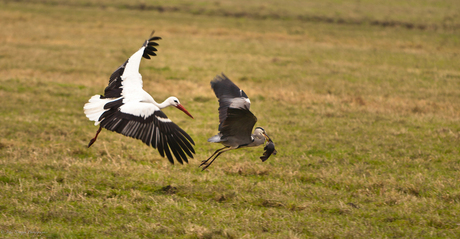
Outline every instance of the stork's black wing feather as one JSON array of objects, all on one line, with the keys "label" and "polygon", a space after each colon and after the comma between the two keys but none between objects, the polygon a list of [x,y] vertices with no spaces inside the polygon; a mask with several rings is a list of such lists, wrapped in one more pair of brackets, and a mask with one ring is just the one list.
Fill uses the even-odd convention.
[{"label": "stork's black wing feather", "polygon": [[[158,50],[154,47],[152,46],[158,46],[159,44],[154,41],[160,40],[163,38],[155,36],[150,38],[144,42],[143,47],[145,47],[143,57],[147,59],[150,59],[150,56],[156,56],[156,53],[153,52]],[[154,32],[154,30],[152,33],[153,36]]]},{"label": "stork's black wing feather", "polygon": [[192,145],[195,145],[194,141],[187,133],[174,123],[168,120],[167,116],[162,111],[158,110],[151,115],[145,118],[124,112],[118,109],[123,105],[122,99],[105,104],[107,110],[102,114],[99,120],[102,127],[136,139],[141,139],[144,143],[157,149],[162,157],[166,156],[171,163],[174,163],[173,155],[179,163],[188,162],[187,156],[192,158],[195,151]]}]

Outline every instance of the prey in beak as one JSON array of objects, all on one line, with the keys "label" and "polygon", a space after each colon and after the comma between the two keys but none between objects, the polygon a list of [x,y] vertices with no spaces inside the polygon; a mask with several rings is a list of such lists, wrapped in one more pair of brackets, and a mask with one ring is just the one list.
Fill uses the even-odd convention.
[{"label": "prey in beak", "polygon": [[259,158],[263,161],[261,162],[265,162],[272,154],[275,155],[277,154],[277,151],[276,151],[274,142],[271,140],[269,136],[264,133],[263,134],[265,138],[268,142],[265,146],[264,148],[265,152],[262,154],[264,155]]},{"label": "prey in beak", "polygon": [[195,118],[180,104],[179,103],[176,107],[175,105],[176,108],[182,111],[186,114],[193,119]]}]

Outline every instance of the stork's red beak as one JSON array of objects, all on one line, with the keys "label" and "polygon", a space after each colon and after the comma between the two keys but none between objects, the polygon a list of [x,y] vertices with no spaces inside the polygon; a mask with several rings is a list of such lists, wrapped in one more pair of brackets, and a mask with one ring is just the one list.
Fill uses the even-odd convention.
[{"label": "stork's red beak", "polygon": [[177,108],[185,113],[193,119],[194,119],[192,115],[180,104],[175,107]]}]

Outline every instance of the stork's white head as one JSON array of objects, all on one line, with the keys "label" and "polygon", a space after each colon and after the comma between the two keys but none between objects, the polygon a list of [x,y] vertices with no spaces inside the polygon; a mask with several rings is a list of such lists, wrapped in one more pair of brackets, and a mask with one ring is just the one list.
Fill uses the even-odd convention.
[{"label": "stork's white head", "polygon": [[193,118],[193,117],[180,103],[179,99],[173,96],[170,97],[165,100],[166,101],[168,105],[173,106],[177,108],[185,113],[190,117]]},{"label": "stork's white head", "polygon": [[172,96],[168,98],[167,97],[166,101],[168,104],[168,105],[176,107],[179,105],[180,105],[180,103],[179,99],[173,96]]}]

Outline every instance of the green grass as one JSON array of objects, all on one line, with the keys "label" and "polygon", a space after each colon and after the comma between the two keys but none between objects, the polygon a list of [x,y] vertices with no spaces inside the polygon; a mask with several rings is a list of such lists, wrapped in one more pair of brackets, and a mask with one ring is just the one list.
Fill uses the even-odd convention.
[{"label": "green grass", "polygon": [[[447,238],[460,237],[460,124],[460,36],[459,5],[454,1],[324,1],[312,2],[291,0],[280,3],[273,1],[190,1],[179,0],[162,3],[150,1],[49,1],[1,1],[0,6],[0,98],[0,237],[89,238]],[[91,148],[85,147],[98,129],[84,116],[82,107],[93,94],[102,94],[111,73],[140,47],[153,29],[162,37],[157,58],[142,61],[140,69],[145,88],[159,102],[171,95],[177,96],[196,120],[174,109],[164,109],[166,114],[193,137],[196,143],[196,156],[187,165],[171,165],[154,150],[135,140],[104,130]],[[234,150],[224,154],[206,171],[202,172],[197,166],[221,146],[205,141],[217,132],[218,103],[209,85],[210,80],[222,71],[248,94],[252,102],[251,109],[276,144],[278,154],[262,164],[259,158],[264,148]]]}]

